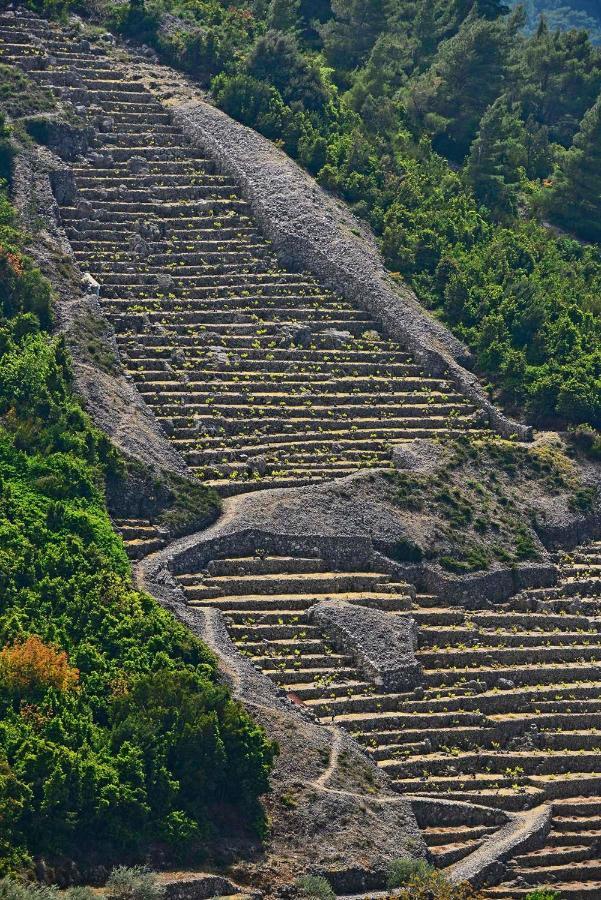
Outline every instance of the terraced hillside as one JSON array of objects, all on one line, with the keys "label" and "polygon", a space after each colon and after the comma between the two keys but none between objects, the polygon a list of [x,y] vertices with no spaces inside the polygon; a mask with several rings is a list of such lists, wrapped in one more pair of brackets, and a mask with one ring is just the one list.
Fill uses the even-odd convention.
[{"label": "terraced hillside", "polygon": [[[111,52],[25,13],[0,16],[0,53],[61,96],[84,106],[99,130],[89,155],[73,166],[77,193],[60,213],[78,263],[99,282],[101,303],[115,330],[124,367],[191,468],[226,495],[261,488],[308,484],[388,462],[393,444],[415,438],[483,428],[479,415],[444,379],[427,377],[407,352],[383,335],[368,313],[323,288],[314,277],[281,268],[233,181],[216,173],[214,163],[189,146],[163,106],[140,83],[126,79]],[[520,897],[530,884],[552,883],[566,897],[600,897],[601,781],[601,544],[595,544],[562,561],[561,581],[555,588],[531,589],[505,603],[470,612],[377,571],[335,571],[323,558],[266,555],[212,560],[205,570],[182,572],[178,578],[190,604],[220,609],[241,652],[324,724],[337,724],[353,735],[404,794],[457,801],[444,823],[423,826],[433,856],[444,868],[476,851],[510,814],[549,802],[553,807],[553,826],[544,849],[513,859],[510,882],[488,890],[489,897]],[[309,608],[331,597],[416,620],[421,684],[409,693],[379,690],[350,654],[338,651],[308,616]],[[117,522],[133,560],[163,548],[164,537],[151,522],[130,519]],[[470,804],[481,811],[477,824],[466,812]]]},{"label": "terraced hillside", "polygon": [[[455,820],[425,828],[424,834],[439,865],[448,866],[476,850],[497,826],[468,823],[464,803],[512,813],[550,802],[553,808],[553,827],[544,848],[513,860],[510,884],[489,890],[489,897],[518,897],[527,894],[528,885],[551,884],[566,897],[601,897],[601,866],[598,853],[601,836],[601,732],[601,541],[561,561],[561,581],[553,588],[531,589],[492,609],[473,611],[443,605],[440,597],[416,594],[413,587],[374,572],[333,572],[321,558],[259,557],[213,560],[205,571],[178,576],[190,604],[216,607],[224,613],[237,646],[296,701],[311,709],[323,724],[337,724],[351,733],[405,794],[457,801]],[[350,655],[336,651],[328,639],[306,616],[311,606],[330,597],[385,610],[390,616],[411,616],[418,624],[417,658],[423,668],[420,686],[410,693],[385,693],[369,680]]]},{"label": "terraced hillside", "polygon": [[30,67],[32,56],[45,66],[29,74],[65,99],[85,100],[91,119],[101,126],[91,153],[73,168],[78,191],[71,205],[61,208],[62,220],[79,265],[101,283],[101,302],[116,330],[121,357],[145,399],[192,469],[226,494],[263,486],[300,484],[341,475],[388,460],[391,442],[477,427],[475,410],[443,380],[428,378],[398,344],[383,337],[367,313],[321,287],[311,275],[283,270],[258,230],[235,182],[215,172],[214,163],[186,144],[180,129],[171,123],[168,111],[141,85],[127,80],[102,49],[67,37],[64,32],[32,17],[3,18],[0,45],[3,58]]}]

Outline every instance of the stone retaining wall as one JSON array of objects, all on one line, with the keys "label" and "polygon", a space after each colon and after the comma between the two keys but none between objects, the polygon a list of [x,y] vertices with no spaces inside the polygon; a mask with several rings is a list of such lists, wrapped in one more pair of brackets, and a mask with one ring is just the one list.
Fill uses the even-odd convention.
[{"label": "stone retaining wall", "polygon": [[505,825],[512,819],[511,815],[500,809],[465,802],[448,800],[437,798],[413,796],[411,800],[413,810],[420,828],[431,826],[442,827],[455,824],[459,818],[463,824],[471,826],[483,825],[490,826],[500,826]]},{"label": "stone retaining wall", "polygon": [[330,600],[315,605],[308,610],[309,621],[318,626],[325,633],[340,652],[351,654],[365,674],[375,685],[386,691],[405,691],[413,689],[421,682],[421,667],[415,657],[417,630],[414,620],[408,616],[391,617],[387,612],[341,601]]},{"label": "stone retaining wall", "polygon": [[551,828],[551,817],[552,809],[550,805],[545,804],[514,817],[501,829],[486,839],[476,851],[452,866],[446,872],[448,878],[453,884],[468,880],[473,887],[479,888],[485,885],[494,885],[499,883],[505,875],[507,861],[520,853],[524,853],[542,846]]},{"label": "stone retaining wall", "polygon": [[[72,357],[76,388],[96,426],[103,430],[126,455],[139,459],[154,469],[163,469],[183,475],[188,473],[187,467],[177,450],[170,442],[129,376],[122,372],[113,328],[104,314],[97,295],[90,291],[90,285],[82,276],[60,221],[59,212],[53,189],[60,194],[69,191],[72,178],[65,169],[64,162],[46,148],[20,147],[13,166],[13,184],[11,200],[21,215],[25,228],[36,235],[36,241],[27,249],[45,276],[49,278],[53,289],[57,331],[64,335]],[[80,327],[88,319],[102,324],[102,338],[105,347],[112,351],[117,363],[114,371],[105,371],[86,355],[79,334]],[[66,267],[70,270],[69,278],[64,274]]]},{"label": "stone retaining wall", "polygon": [[214,558],[233,556],[253,556],[259,549],[277,555],[320,557],[329,562],[333,568],[349,571],[360,570],[385,572],[414,585],[420,590],[438,594],[447,602],[461,603],[475,608],[485,600],[489,602],[502,602],[523,588],[555,585],[558,570],[551,564],[526,563],[512,567],[502,567],[490,572],[478,572],[467,575],[453,576],[445,573],[437,566],[426,563],[412,564],[398,564],[375,549],[374,544],[368,537],[309,534],[303,535],[243,527],[238,530],[221,519],[204,532],[199,532],[171,543],[168,553],[170,571],[177,574],[203,569]]}]

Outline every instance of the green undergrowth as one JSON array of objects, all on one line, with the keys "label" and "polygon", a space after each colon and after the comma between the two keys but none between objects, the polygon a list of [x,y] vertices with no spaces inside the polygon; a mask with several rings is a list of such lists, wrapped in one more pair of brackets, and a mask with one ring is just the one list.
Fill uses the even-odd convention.
[{"label": "green undergrowth", "polygon": [[439,467],[428,473],[394,472],[387,474],[389,499],[400,509],[431,525],[427,538],[400,541],[390,552],[398,561],[409,562],[435,558],[448,572],[459,574],[485,570],[496,563],[513,565],[541,558],[537,531],[544,527],[546,514],[561,500],[569,514],[588,513],[597,501],[597,490],[583,482],[576,466],[560,444],[546,443],[532,448],[495,437],[479,438],[466,437],[445,445],[444,458]]},{"label": "green undergrowth", "polygon": [[42,87],[12,66],[0,64],[0,105],[6,114],[15,119],[36,113],[52,111],[55,107],[56,103],[50,91]]},{"label": "green undergrowth", "polygon": [[394,896],[403,900],[478,900],[479,895],[466,881],[454,884],[448,881],[444,874],[422,859],[398,858],[389,863],[387,875],[387,889],[395,891]]},{"label": "green undergrowth", "polygon": [[199,482],[170,473],[163,477],[170,494],[169,502],[159,514],[157,518],[158,523],[169,530],[172,535],[180,535],[205,527],[217,518],[220,508],[220,499],[216,491],[205,487]]},{"label": "green undergrowth", "polygon": [[59,889],[57,885],[30,881],[25,879],[6,876],[0,879],[0,900],[94,900],[100,896],[110,900],[164,900],[167,888],[158,880],[157,873],[144,866],[117,866],[109,873],[103,893],[99,894],[92,887],[85,885],[72,886],[66,889]]},{"label": "green undergrowth", "polygon": [[[73,395],[70,361],[62,340],[51,335],[52,311],[50,287],[23,252],[24,239],[4,194],[0,208],[0,874],[28,867],[36,857],[75,859],[85,874],[87,862],[133,861],[158,855],[163,863],[199,861],[233,828],[256,836],[266,828],[259,797],[267,788],[275,748],[218,680],[215,660],[207,648],[148,596],[134,589],[122,542],[111,527],[104,498],[105,480],[118,474],[121,464],[107,438],[94,428]],[[184,516],[199,494],[182,488],[179,508]]]},{"label": "green undergrowth", "polygon": [[78,316],[71,326],[69,337],[71,343],[77,346],[77,352],[81,358],[108,374],[118,374],[120,368],[118,356],[107,341],[107,326],[105,320],[101,317],[88,312]]}]

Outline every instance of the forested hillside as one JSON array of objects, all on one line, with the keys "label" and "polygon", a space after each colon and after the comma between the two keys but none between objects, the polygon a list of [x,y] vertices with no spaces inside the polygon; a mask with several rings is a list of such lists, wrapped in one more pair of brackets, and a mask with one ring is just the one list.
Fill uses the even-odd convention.
[{"label": "forested hillside", "polygon": [[[527,0],[523,3],[527,17],[526,30],[534,31],[542,14],[550,27],[564,30],[575,29],[584,29],[588,31],[591,39],[594,43],[601,44],[601,8],[597,0]],[[517,0],[512,0],[512,5],[518,6]]]},{"label": "forested hillside", "polygon": [[[582,31],[557,32],[542,23],[531,37],[524,37],[524,10],[512,12],[498,0],[439,2],[404,0],[391,4],[377,0],[258,0],[225,5],[213,0],[192,4],[182,0],[150,0],[145,7],[137,0],[114,11],[112,25],[126,35],[153,45],[167,59],[211,87],[222,109],[271,138],[309,170],[323,186],[342,195],[380,236],[387,265],[411,283],[424,304],[439,314],[474,351],[477,368],[508,407],[523,410],[530,421],[601,424],[599,331],[601,184],[600,170],[601,52]],[[168,28],[160,23],[167,10],[171,15]]]},{"label": "forested hillside", "polygon": [[[0,194],[0,580],[1,591],[0,642],[0,875],[29,866],[33,857],[46,859],[49,865],[66,857],[77,861],[88,878],[90,863],[161,858],[181,862],[199,859],[232,822],[261,831],[264,817],[257,798],[265,791],[275,748],[218,681],[215,660],[207,648],[149,597],[133,589],[130,570],[121,539],[114,532],[104,503],[104,481],[122,465],[106,436],[92,426],[71,391],[71,366],[63,341],[50,335],[53,317],[51,289],[24,251],[25,236],[3,190]],[[11,156],[7,128],[2,123],[0,149],[3,173],[9,175]]]}]

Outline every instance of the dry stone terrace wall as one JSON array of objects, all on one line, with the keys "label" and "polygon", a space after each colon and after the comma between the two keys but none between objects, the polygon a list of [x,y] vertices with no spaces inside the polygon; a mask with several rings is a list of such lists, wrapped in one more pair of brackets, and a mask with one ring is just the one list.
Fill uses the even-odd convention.
[{"label": "dry stone terrace wall", "polygon": [[[487,890],[490,897],[521,897],[539,883],[560,888],[562,897],[598,897],[601,889],[597,845],[600,834],[601,746],[597,732],[601,719],[601,543],[574,552],[561,563],[559,584],[527,589],[504,603],[480,611],[445,605],[443,598],[421,592],[384,572],[335,569],[307,544],[293,557],[271,549],[237,556],[215,537],[195,553],[193,536],[140,564],[148,572],[162,559],[173,568],[191,609],[217,609],[225,617],[230,635],[242,654],[323,725],[343,728],[360,744],[401,794],[415,798],[415,809],[433,859],[454,878],[466,873],[476,884],[502,883]],[[311,614],[315,607],[327,609],[334,599],[333,607],[367,607],[366,616],[390,617],[390,624],[411,620],[417,624],[416,661],[422,672],[413,688],[378,687],[376,674],[366,671],[360,640],[339,641],[339,630]]]},{"label": "dry stone terrace wall", "polygon": [[[419,590],[382,556],[388,548],[332,527],[317,541],[271,530],[256,520],[228,533],[228,510],[204,543],[193,536],[167,546],[159,529],[141,518],[118,522],[144,585],[214,647],[235,686],[251,685],[243,698],[287,743],[288,761],[302,757],[302,746],[291,747],[290,728],[312,747],[303,776],[312,789],[298,803],[305,836],[341,892],[350,889],[351,855],[359,861],[355,881],[369,887],[383,878],[383,861],[397,855],[416,825],[401,794],[413,798],[432,857],[440,866],[503,883],[489,889],[490,897],[521,897],[536,883],[558,884],[565,897],[601,896],[597,843],[601,830],[601,746],[597,729],[601,723],[601,547],[596,543],[565,560],[559,584],[553,586],[549,566],[521,573],[541,584],[507,600],[518,580],[472,584],[474,599],[485,590],[498,605],[469,610],[456,602],[459,588],[412,572]],[[143,396],[174,453],[226,495],[273,487],[265,502],[284,504],[292,486],[311,485],[367,467],[389,465],[391,447],[411,440],[488,427],[520,432],[495,412],[457,361],[463,349],[387,278],[368,239],[353,234],[356,223],[271,146],[203,102],[168,110],[131,73],[125,57],[33,17],[7,14],[0,18],[0,53],[84,113],[97,132],[88,154],[52,176],[61,221],[92,296],[113,326],[131,394]],[[333,628],[311,617],[310,609],[331,605],[331,599],[408,632],[411,619],[418,629],[413,683],[380,685],[364,664],[356,640],[337,645]],[[516,816],[551,807],[551,827],[534,828],[534,844],[514,843]],[[340,748],[349,753],[367,780],[350,787]],[[490,859],[499,828],[504,828],[504,855],[514,859]],[[278,846],[280,855],[308,853],[289,834],[290,847]],[[379,825],[378,844],[367,851],[361,841]],[[378,794],[370,805],[364,795],[375,771]],[[275,774],[282,791],[292,777],[285,765]],[[106,391],[89,370],[89,391]],[[361,819],[362,825],[351,835],[344,823]],[[135,449],[139,419],[129,436]]]}]

